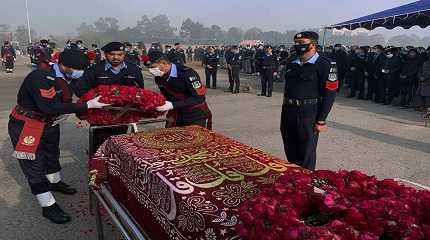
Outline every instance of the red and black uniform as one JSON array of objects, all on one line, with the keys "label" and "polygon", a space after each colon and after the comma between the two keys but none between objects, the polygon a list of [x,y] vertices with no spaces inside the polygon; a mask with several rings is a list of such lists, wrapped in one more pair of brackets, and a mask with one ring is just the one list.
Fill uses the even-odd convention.
[{"label": "red and black uniform", "polygon": [[188,67],[172,64],[172,67],[170,73],[162,77],[155,77],[155,81],[163,95],[165,96],[166,100],[172,102],[174,109],[168,112],[168,117],[173,119],[173,123],[168,126],[177,126],[198,125],[212,129],[212,116],[205,99],[206,89],[204,85],[202,85],[200,78],[197,72]]},{"label": "red and black uniform", "polygon": [[17,105],[12,111],[8,125],[8,129],[12,144],[15,150],[13,156],[17,158],[34,195],[37,195],[49,192],[50,188],[50,183],[55,183],[61,180],[59,174],[61,167],[59,161],[59,152],[60,129],[58,125],[53,123],[62,114],[67,114],[87,111],[87,104],[81,104],[71,103],[72,98],[72,94],[64,75],[61,78],[52,67],[45,70],[39,69],[32,71],[24,80],[19,90],[17,97]]},{"label": "red and black uniform", "polygon": [[334,102],[339,82],[337,76],[336,63],[316,54],[304,64],[298,59],[287,65],[286,81],[284,93],[284,100],[282,108],[281,123],[281,130],[285,151],[288,161],[311,170],[315,169],[316,161],[316,150],[318,139],[318,134],[315,130],[315,125],[319,122],[325,122]]},{"label": "red and black uniform", "polygon": [[3,46],[1,49],[1,58],[3,59],[5,67],[7,71],[8,72],[12,72],[14,68],[14,61],[15,63],[16,54],[15,49],[11,46]]}]

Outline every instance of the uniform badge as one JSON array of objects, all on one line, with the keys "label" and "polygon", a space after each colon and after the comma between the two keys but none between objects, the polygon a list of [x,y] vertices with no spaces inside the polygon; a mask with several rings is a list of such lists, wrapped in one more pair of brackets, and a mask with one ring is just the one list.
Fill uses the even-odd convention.
[{"label": "uniform badge", "polygon": [[55,89],[56,88],[52,87],[49,89],[40,89],[40,95],[45,98],[52,99],[57,94]]},{"label": "uniform badge", "polygon": [[33,146],[35,142],[35,137],[30,135],[25,137],[24,136],[23,143],[21,144],[28,146]]},{"label": "uniform badge", "polygon": [[301,38],[302,36],[302,34],[298,34],[297,33],[296,38]]},{"label": "uniform badge", "polygon": [[50,76],[45,77],[49,80],[50,80],[54,81],[55,79],[55,78],[51,76]]},{"label": "uniform badge", "polygon": [[199,82],[201,81],[195,81],[191,83],[193,84],[192,85],[194,89],[197,89],[201,87],[203,85]]},{"label": "uniform badge", "polygon": [[328,77],[328,81],[334,82],[338,80],[337,78],[337,74],[335,73],[330,73]]}]

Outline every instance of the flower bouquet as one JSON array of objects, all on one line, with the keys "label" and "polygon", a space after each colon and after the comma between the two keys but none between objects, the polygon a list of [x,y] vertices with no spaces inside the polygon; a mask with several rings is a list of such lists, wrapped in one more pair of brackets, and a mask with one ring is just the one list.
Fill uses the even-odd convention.
[{"label": "flower bouquet", "polygon": [[86,120],[89,124],[100,125],[125,124],[128,123],[136,122],[143,118],[156,118],[164,114],[155,110],[156,107],[161,106],[165,103],[165,98],[161,94],[148,90],[139,88],[135,86],[124,86],[113,84],[115,85],[100,85],[93,89],[92,89],[80,98],[78,102],[83,103],[92,99],[98,96],[102,96],[99,101],[105,103],[112,104],[111,106],[100,109],[90,109],[84,113],[77,114],[77,117],[81,120]]},{"label": "flower bouquet", "polygon": [[368,176],[358,171],[341,171],[335,172],[326,170],[305,173],[301,172],[290,172],[283,176],[271,187],[263,190],[262,193],[244,203],[239,210],[239,215],[241,222],[236,228],[239,235],[248,240],[297,240],[301,239],[320,240],[417,240],[430,239],[430,192],[407,187],[391,179],[379,180],[372,176]]}]

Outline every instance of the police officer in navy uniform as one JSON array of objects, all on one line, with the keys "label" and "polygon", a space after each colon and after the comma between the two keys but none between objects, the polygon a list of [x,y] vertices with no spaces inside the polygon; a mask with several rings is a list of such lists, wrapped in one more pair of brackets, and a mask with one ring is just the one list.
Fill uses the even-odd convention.
[{"label": "police officer in navy uniform", "polygon": [[168,58],[163,56],[156,61],[149,70],[155,77],[155,81],[164,97],[165,95],[166,101],[164,105],[157,108],[157,111],[164,112],[168,110],[167,117],[172,120],[168,125],[168,127],[180,126],[197,125],[211,129],[212,127],[212,115],[205,100],[206,87],[202,84],[198,73],[191,68],[181,65],[177,65],[170,62]]},{"label": "police officer in navy uniform", "polygon": [[240,70],[242,59],[242,57],[239,52],[239,48],[237,46],[233,46],[231,55],[229,55],[228,66],[231,70],[232,80],[231,79],[229,90],[231,90],[233,94],[235,94],[239,93],[240,89]]},{"label": "police officer in navy uniform", "polygon": [[77,40],[76,43],[77,49],[85,53],[89,50],[83,45],[83,41],[81,40]]},{"label": "police officer in navy uniform", "polygon": [[139,52],[135,49],[134,49],[132,44],[128,42],[124,42],[126,55],[125,61],[135,64],[139,66],[140,66],[140,61]]},{"label": "police officer in navy uniform", "polygon": [[[88,91],[95,88],[99,85],[104,84],[108,85],[111,84],[116,84],[128,86],[137,86],[144,89],[144,83],[141,68],[135,64],[125,61],[126,52],[124,44],[120,42],[111,42],[101,48],[105,55],[105,60],[93,65],[86,70],[83,77],[74,82],[73,87],[74,91],[78,97],[82,96]],[[99,133],[94,132],[94,136],[92,140],[92,152],[89,154],[93,154],[104,141],[112,135],[125,134],[128,128],[127,126],[120,126],[118,127],[114,127],[97,132]]]},{"label": "police officer in navy uniform", "polygon": [[184,65],[186,62],[186,57],[183,49],[182,48],[180,43],[176,43],[174,44],[175,48],[170,50],[169,54],[168,52],[168,57],[170,61],[171,62],[177,65]]},{"label": "police officer in navy uniform", "polygon": [[258,95],[261,96],[265,96],[270,97],[272,96],[273,84],[273,77],[277,75],[277,71],[278,65],[276,57],[273,54],[273,49],[270,45],[266,47],[266,53],[263,57],[263,58],[261,62],[261,94]]},{"label": "police officer in navy uniform", "polygon": [[299,33],[294,36],[294,47],[298,58],[287,65],[286,81],[284,93],[284,99],[282,108],[281,131],[285,151],[288,161],[311,170],[315,170],[316,160],[316,150],[319,133],[326,131],[327,129],[326,119],[331,109],[335,99],[338,82],[335,62],[331,62],[317,53],[318,37],[318,33],[308,31]]},{"label": "police officer in navy uniform", "polygon": [[65,119],[64,114],[85,112],[90,108],[101,108],[108,105],[98,102],[98,97],[83,104],[72,103],[72,94],[69,83],[82,75],[88,64],[88,60],[84,54],[75,50],[66,50],[59,56],[59,62],[48,69],[38,69],[33,71],[24,79],[17,96],[17,105],[11,113],[8,128],[9,135],[14,149],[13,156],[18,159],[21,168],[30,186],[31,191],[36,197],[42,209],[42,215],[55,223],[60,224],[71,221],[71,217],[60,208],[51,192],[54,191],[69,195],[77,193],[75,189],[63,182],[60,173],[61,168],[59,160],[60,152],[59,148],[60,132],[59,122]]},{"label": "police officer in navy uniform", "polygon": [[208,53],[206,55],[205,53],[204,63],[205,67],[206,85],[207,88],[210,88],[211,86],[210,82],[212,77],[212,88],[216,90],[217,82],[217,71],[220,57],[219,56],[215,51],[214,47],[210,46],[208,49]]}]

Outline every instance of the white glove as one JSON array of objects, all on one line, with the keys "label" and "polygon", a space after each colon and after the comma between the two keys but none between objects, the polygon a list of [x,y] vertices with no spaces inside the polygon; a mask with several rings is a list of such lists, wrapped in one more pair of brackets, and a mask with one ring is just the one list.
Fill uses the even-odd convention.
[{"label": "white glove", "polygon": [[87,104],[88,109],[98,109],[108,106],[112,105],[111,104],[107,104],[99,102],[99,99],[102,97],[100,96],[97,97],[88,101]]},{"label": "white glove", "polygon": [[166,103],[162,106],[156,107],[156,110],[160,112],[163,112],[168,111],[173,109],[173,104],[171,102],[167,101],[164,102]]},{"label": "white glove", "polygon": [[70,115],[61,115],[55,119],[52,125],[53,126],[55,126],[67,120],[69,116]]}]

